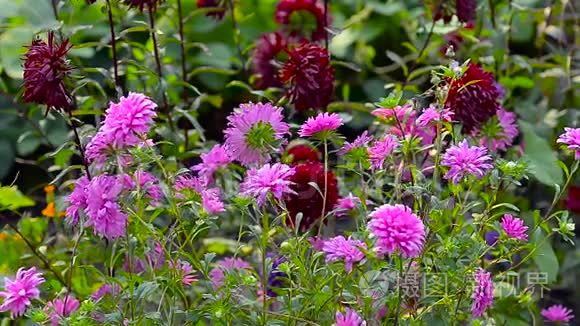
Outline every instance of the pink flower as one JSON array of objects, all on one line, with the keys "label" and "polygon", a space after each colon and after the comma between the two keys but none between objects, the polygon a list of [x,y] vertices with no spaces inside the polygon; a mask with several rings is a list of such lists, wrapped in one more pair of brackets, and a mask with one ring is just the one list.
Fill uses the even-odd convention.
[{"label": "pink flower", "polygon": [[300,137],[309,137],[322,134],[323,133],[328,133],[337,130],[342,124],[343,126],[343,121],[338,114],[334,113],[319,113],[316,117],[312,117],[308,118],[306,122],[301,126],[299,133]]},{"label": "pink flower", "polygon": [[406,257],[410,258],[418,256],[422,251],[425,240],[425,228],[420,218],[415,215],[409,207],[400,204],[394,205],[385,204],[377,208],[370,214],[371,220],[368,225],[372,237],[376,238],[375,250],[380,257],[387,253],[391,254],[398,250]]},{"label": "pink flower", "polygon": [[342,313],[337,311],[335,316],[336,320],[333,326],[366,326],[366,321],[365,321],[360,317],[356,311],[349,308],[346,308],[346,313],[342,314]]},{"label": "pink flower", "polygon": [[207,213],[214,215],[225,211],[225,206],[220,198],[221,194],[220,190],[217,188],[208,188],[208,183],[206,178],[202,177],[193,177],[182,175],[177,178],[174,186],[176,191],[177,191],[176,198],[181,199],[192,199],[198,202],[201,202],[202,206]]},{"label": "pink flower", "polygon": [[361,203],[359,198],[352,195],[352,193],[349,193],[349,195],[341,198],[339,199],[338,200],[335,206],[335,215],[338,217],[344,216],[350,211],[356,208],[357,203]]},{"label": "pink flower", "polygon": [[220,190],[217,188],[211,188],[206,190],[201,194],[202,198],[202,205],[204,209],[207,213],[211,215],[215,215],[221,213],[225,211],[225,207],[223,202],[220,198]]},{"label": "pink flower", "polygon": [[2,305],[0,307],[0,312],[11,311],[11,318],[15,318],[23,315],[27,308],[31,303],[31,299],[39,299],[40,295],[40,291],[38,288],[45,280],[41,272],[36,272],[35,266],[28,269],[20,268],[16,274],[15,279],[4,278],[5,291],[0,291],[0,297],[4,298]]},{"label": "pink flower", "polygon": [[124,189],[124,185],[122,181],[119,177],[106,175],[100,175],[93,178],[88,186],[86,191],[87,197],[87,207],[85,211],[88,217],[84,227],[92,226],[95,234],[111,240],[125,235],[128,216],[122,211],[117,201],[121,193]]},{"label": "pink flower", "polygon": [[460,144],[449,148],[445,153],[442,160],[441,165],[450,167],[450,169],[445,176],[446,179],[451,179],[453,183],[457,184],[468,175],[472,175],[480,179],[490,170],[493,168],[491,157],[487,155],[487,150],[485,147],[469,146],[467,140],[463,140]]},{"label": "pink flower", "polygon": [[423,113],[418,117],[416,122],[418,127],[424,127],[431,126],[439,122],[448,122],[452,121],[453,112],[449,110],[445,109],[438,111],[434,105],[431,105],[423,111]]},{"label": "pink flower", "polygon": [[50,314],[49,317],[52,326],[56,326],[61,325],[62,320],[67,317],[77,310],[80,306],[80,302],[76,299],[70,295],[66,295],[63,299],[56,299],[52,301],[47,303],[45,310]]},{"label": "pink flower", "polygon": [[374,110],[371,114],[383,119],[390,123],[393,126],[387,131],[397,137],[403,138],[408,137],[415,137],[420,139],[424,145],[428,145],[432,143],[435,135],[435,128],[432,126],[428,128],[418,126],[417,114],[412,104],[409,103],[402,106],[398,106],[393,108],[383,108]]},{"label": "pink flower", "polygon": [[368,135],[368,131],[365,130],[362,134],[357,137],[352,143],[348,142],[345,142],[344,146],[339,150],[338,155],[343,156],[350,152],[351,151],[359,148],[363,148],[369,144],[373,139],[373,137]]},{"label": "pink flower", "polygon": [[214,175],[217,170],[228,165],[231,161],[230,157],[224,147],[220,145],[216,145],[207,153],[201,154],[202,163],[200,163],[192,167],[191,170],[198,171],[199,176],[205,177],[209,183],[213,182]]},{"label": "pink flower", "polygon": [[472,295],[473,302],[471,310],[473,317],[481,317],[489,307],[491,307],[493,303],[493,296],[494,286],[493,282],[491,278],[491,273],[487,272],[479,267],[474,274],[475,286],[473,296]]},{"label": "pink flower", "polygon": [[293,168],[285,164],[276,163],[272,165],[266,164],[259,169],[253,168],[249,170],[245,180],[240,186],[242,195],[253,197],[256,197],[258,205],[262,206],[266,202],[267,196],[270,192],[276,199],[281,200],[284,194],[293,192],[290,187],[292,183],[289,179],[295,172]]},{"label": "pink flower", "polygon": [[163,245],[159,242],[155,240],[153,248],[149,249],[145,254],[145,258],[149,267],[154,270],[160,270],[164,267],[166,259],[164,250]]},{"label": "pink flower", "polygon": [[198,281],[193,271],[193,269],[190,263],[186,261],[180,260],[179,259],[176,263],[170,262],[170,268],[174,269],[175,271],[181,278],[184,285],[189,286],[193,283]]},{"label": "pink flower", "polygon": [[317,236],[313,236],[313,237],[308,238],[308,240],[313,250],[318,251],[322,251],[323,249],[325,240],[320,237]]},{"label": "pink flower", "polygon": [[572,320],[574,317],[572,310],[565,307],[561,305],[557,304],[558,305],[553,305],[548,308],[541,311],[541,314],[547,322],[564,322],[566,323]]},{"label": "pink flower", "polygon": [[105,283],[96,291],[92,294],[91,295],[91,299],[95,301],[98,301],[107,295],[111,295],[115,296],[119,294],[121,289],[120,288],[117,284],[113,284],[113,285],[106,283]]},{"label": "pink flower", "polygon": [[338,236],[325,241],[324,240],[323,251],[326,255],[326,263],[343,260],[345,264],[345,269],[349,274],[352,270],[353,264],[359,262],[365,258],[364,253],[359,249],[363,248],[366,250],[366,245],[363,241],[355,240],[350,238],[346,239],[342,236]]},{"label": "pink flower", "polygon": [[527,241],[528,237],[527,232],[528,228],[524,223],[522,219],[516,218],[509,214],[505,214],[501,222],[501,225],[503,229],[509,237],[517,239],[523,241]]},{"label": "pink flower", "polygon": [[505,150],[512,145],[513,141],[519,133],[517,125],[517,118],[515,113],[506,111],[503,109],[497,110],[497,115],[498,125],[486,129],[487,123],[483,128],[481,132],[485,135],[480,141],[480,146],[489,145],[491,150],[495,151],[500,150]]},{"label": "pink flower", "polygon": [[140,191],[146,194],[151,200],[153,204],[159,203],[162,199],[163,195],[161,188],[159,185],[159,180],[152,174],[148,172],[141,169],[139,169],[133,174],[133,178],[129,175],[124,175],[123,181],[124,181],[126,189],[136,189],[138,183]]},{"label": "pink flower", "polygon": [[251,267],[248,263],[243,260],[239,258],[233,258],[229,257],[216,262],[217,266],[212,269],[209,273],[210,278],[214,289],[218,289],[223,285],[225,280],[225,276],[224,272],[229,271],[238,270],[251,269]]},{"label": "pink flower", "polygon": [[373,169],[382,169],[385,161],[388,156],[392,155],[393,151],[400,145],[397,140],[394,136],[388,135],[383,138],[383,139],[375,141],[372,146],[368,148],[368,152],[371,165]]},{"label": "pink flower", "polygon": [[254,164],[263,164],[270,160],[270,153],[274,150],[282,147],[286,142],[285,136],[289,133],[289,125],[283,121],[282,108],[276,107],[269,103],[261,104],[246,103],[248,104],[241,104],[239,109],[228,117],[228,129],[224,130],[225,136],[225,142],[224,146],[230,157],[239,161],[244,165],[248,166]]},{"label": "pink flower", "polygon": [[67,198],[67,202],[69,203],[69,207],[66,210],[66,217],[70,219],[71,224],[75,225],[78,223],[80,216],[79,211],[84,211],[87,206],[87,197],[86,190],[89,184],[88,178],[84,175],[76,181],[74,190]]},{"label": "pink flower", "polygon": [[575,155],[575,159],[578,160],[580,159],[580,128],[565,128],[565,132],[561,135],[559,137],[556,142],[560,143],[565,144],[569,150],[573,150],[576,151]]}]

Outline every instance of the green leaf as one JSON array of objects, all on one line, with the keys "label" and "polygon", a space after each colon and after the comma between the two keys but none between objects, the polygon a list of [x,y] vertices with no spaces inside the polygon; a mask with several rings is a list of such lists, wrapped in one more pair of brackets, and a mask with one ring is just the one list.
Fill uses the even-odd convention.
[{"label": "green leaf", "polygon": [[555,282],[557,278],[559,269],[559,263],[555,253],[548,238],[544,234],[540,228],[537,228],[533,234],[531,238],[531,242],[534,243],[537,247],[536,251],[533,257],[533,259],[536,264],[538,268],[540,273],[546,273],[547,277],[549,283]]},{"label": "green leaf", "polygon": [[33,200],[25,196],[18,190],[16,186],[4,186],[0,188],[0,210],[16,210],[22,207],[29,207],[34,205],[35,203]]},{"label": "green leaf", "polygon": [[30,131],[29,131],[22,134],[19,138],[16,145],[17,151],[19,155],[26,156],[33,153],[41,144],[41,139],[34,134]]},{"label": "green leaf", "polygon": [[526,144],[524,157],[530,164],[533,174],[539,182],[549,186],[553,186],[556,184],[562,184],[563,180],[562,170],[560,169],[556,155],[549,145],[547,141],[536,134],[532,125],[524,121],[520,121],[520,128],[523,134],[525,143]]}]

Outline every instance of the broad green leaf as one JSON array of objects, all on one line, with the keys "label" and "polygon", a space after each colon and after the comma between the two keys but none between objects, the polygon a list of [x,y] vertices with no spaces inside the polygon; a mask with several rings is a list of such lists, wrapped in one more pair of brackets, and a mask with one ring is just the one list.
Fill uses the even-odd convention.
[{"label": "broad green leaf", "polygon": [[27,207],[32,206],[36,203],[33,200],[25,196],[18,190],[16,186],[2,186],[0,189],[0,210],[14,210],[18,209],[22,207]]},{"label": "broad green leaf", "polygon": [[525,146],[525,152],[524,157],[529,163],[534,175],[539,182],[549,186],[553,186],[556,184],[562,184],[563,180],[563,174],[558,164],[558,161],[556,155],[549,145],[547,141],[536,134],[532,125],[524,121],[520,121],[520,127],[524,136]]},{"label": "broad green leaf", "polygon": [[533,257],[533,259],[537,266],[540,273],[545,273],[547,277],[549,283],[556,281],[558,275],[559,267],[559,263],[555,253],[548,238],[544,234],[540,228],[537,228],[533,234],[531,240],[537,247],[536,251]]}]

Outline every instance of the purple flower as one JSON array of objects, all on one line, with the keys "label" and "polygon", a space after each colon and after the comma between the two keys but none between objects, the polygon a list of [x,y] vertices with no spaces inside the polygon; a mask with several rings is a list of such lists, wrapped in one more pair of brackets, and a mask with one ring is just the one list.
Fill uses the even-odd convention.
[{"label": "purple flower", "polygon": [[575,156],[575,160],[580,160],[580,128],[565,128],[565,132],[557,138],[557,142],[567,145],[568,149],[576,151]]},{"label": "purple flower", "polygon": [[357,137],[352,143],[348,142],[345,142],[344,146],[339,150],[338,155],[343,156],[350,152],[351,151],[359,148],[363,148],[373,140],[373,137],[368,135],[368,131],[365,130],[362,134]]},{"label": "purple flower", "polygon": [[313,236],[313,237],[308,238],[308,240],[313,250],[318,251],[322,251],[323,249],[325,240],[320,237],[317,236]]},{"label": "purple flower", "polygon": [[290,187],[292,183],[289,179],[295,172],[293,168],[285,164],[276,163],[272,165],[267,164],[259,169],[253,168],[249,170],[245,180],[241,185],[241,194],[247,196],[256,197],[258,205],[262,206],[266,202],[267,196],[270,192],[276,199],[281,200],[284,194],[293,192]]},{"label": "purple flower", "polygon": [[452,121],[453,112],[449,110],[445,109],[438,111],[434,105],[431,105],[423,111],[423,113],[417,118],[416,123],[419,127],[423,127],[431,126],[439,122],[448,122]]},{"label": "purple flower", "polygon": [[356,311],[349,308],[346,308],[346,312],[344,314],[340,312],[337,311],[335,317],[336,318],[335,322],[332,326],[366,326],[366,321],[365,321],[360,317]]},{"label": "purple flower", "polygon": [[209,272],[209,276],[213,285],[214,289],[218,289],[223,285],[225,280],[225,276],[224,272],[229,271],[236,270],[251,269],[251,267],[248,263],[243,260],[239,258],[234,258],[228,257],[217,262],[215,267]]},{"label": "purple flower", "polygon": [[96,291],[92,294],[91,295],[91,299],[95,301],[98,301],[107,295],[110,295],[115,296],[119,294],[121,289],[120,288],[117,284],[113,284],[113,285],[106,283],[105,283]]},{"label": "purple flower", "polygon": [[362,248],[366,250],[366,244],[362,241],[349,238],[345,240],[344,236],[338,236],[325,241],[324,240],[323,251],[326,255],[326,263],[344,260],[345,266],[346,273],[352,272],[353,264],[359,262],[365,258],[365,256],[361,249]]},{"label": "purple flower", "polygon": [[155,241],[153,248],[149,250],[145,253],[145,258],[147,262],[149,267],[154,270],[160,270],[164,267],[166,259],[165,258],[165,254],[164,249],[161,243],[157,241]]},{"label": "purple flower", "polygon": [[383,166],[386,158],[393,153],[393,152],[399,145],[397,140],[394,136],[388,135],[383,138],[383,139],[375,141],[373,145],[370,147],[368,149],[369,158],[373,169],[381,169]]},{"label": "purple flower", "polygon": [[468,175],[472,175],[480,179],[491,169],[493,168],[491,157],[487,155],[487,150],[485,147],[469,146],[467,140],[463,140],[459,145],[453,146],[448,149],[443,156],[441,165],[450,167],[450,169],[445,176],[446,179],[451,179],[453,183],[457,184],[465,177]]},{"label": "purple flower", "polygon": [[349,193],[349,195],[338,199],[337,203],[335,206],[335,215],[338,217],[344,216],[350,211],[356,208],[357,203],[360,203],[360,199],[357,197],[352,195],[352,193]]},{"label": "purple flower", "polygon": [[129,175],[124,175],[123,181],[124,181],[126,189],[136,189],[138,184],[140,191],[145,193],[149,198],[154,205],[160,202],[163,196],[161,188],[159,185],[159,180],[152,174],[143,170],[139,169],[133,174],[133,178]]},{"label": "purple flower", "polygon": [[80,306],[80,302],[75,298],[67,294],[65,297],[61,299],[59,298],[47,303],[45,310],[50,314],[49,317],[52,326],[56,326],[61,325],[62,320],[70,315],[77,310]]},{"label": "purple flower", "polygon": [[224,130],[225,136],[225,142],[224,146],[230,157],[239,161],[244,165],[248,166],[254,164],[263,164],[270,160],[270,153],[276,150],[286,143],[285,137],[289,132],[289,125],[283,121],[282,108],[276,107],[269,103],[261,104],[246,103],[248,104],[241,104],[239,109],[235,111],[228,118],[228,129]]},{"label": "purple flower", "polygon": [[343,121],[338,114],[334,113],[319,113],[316,117],[312,117],[308,118],[306,122],[301,126],[299,133],[300,137],[309,137],[317,135],[326,134],[333,131],[337,130],[342,124],[343,126]]},{"label": "purple flower", "polygon": [[202,163],[200,163],[192,167],[191,170],[198,172],[199,176],[205,177],[209,183],[213,182],[214,175],[217,170],[228,165],[231,161],[230,157],[225,149],[222,145],[216,145],[207,153],[201,154]]},{"label": "purple flower", "polygon": [[557,304],[558,305],[553,305],[548,308],[541,311],[541,314],[547,322],[564,322],[566,323],[572,320],[574,317],[572,310],[565,307],[561,305]]},{"label": "purple flower", "polygon": [[92,226],[95,234],[111,240],[125,235],[128,217],[125,213],[121,211],[120,207],[117,201],[121,193],[124,189],[124,185],[122,181],[119,177],[106,175],[100,175],[93,178],[86,190],[87,196],[87,204],[86,213],[88,217],[84,227]]},{"label": "purple flower", "polygon": [[501,226],[508,236],[515,239],[523,241],[527,241],[528,237],[526,233],[528,227],[524,223],[522,219],[516,218],[509,214],[505,214],[501,222]]},{"label": "purple flower", "polygon": [[175,183],[175,190],[177,191],[176,198],[181,199],[193,199],[198,202],[201,202],[203,209],[209,214],[214,215],[225,211],[225,207],[220,197],[220,190],[217,188],[208,188],[207,178],[201,177],[179,176]]},{"label": "purple flower", "polygon": [[273,289],[281,288],[287,275],[283,272],[279,270],[279,265],[287,261],[283,256],[280,256],[272,260],[272,264],[268,278],[267,289],[266,293],[270,297],[277,297],[277,293]]},{"label": "purple flower", "polygon": [[183,285],[189,286],[193,283],[198,281],[193,271],[193,269],[190,263],[186,261],[180,260],[179,259],[176,263],[170,262],[170,268],[172,268],[177,274],[181,279]]},{"label": "purple flower", "polygon": [[487,272],[479,267],[474,274],[475,286],[473,296],[472,295],[473,302],[471,310],[473,316],[477,318],[482,316],[488,308],[492,306],[493,302],[493,296],[494,286],[493,282],[491,278],[491,273]]},{"label": "purple flower", "polygon": [[505,150],[512,145],[515,138],[519,133],[517,125],[517,118],[515,113],[506,111],[503,109],[497,110],[497,125],[490,128],[483,127],[484,136],[480,141],[480,146],[489,145],[491,150],[495,151],[500,150]]},{"label": "purple flower", "polygon": [[419,138],[424,145],[428,145],[432,144],[436,131],[434,127],[425,128],[418,125],[418,121],[417,114],[412,103],[408,103],[404,105],[391,108],[382,108],[372,111],[371,114],[384,120],[391,123],[392,127],[388,130],[392,135],[400,138],[413,137]]},{"label": "purple flower", "polygon": [[67,201],[69,204],[69,206],[66,210],[66,217],[70,219],[71,224],[75,225],[78,223],[80,216],[79,211],[84,211],[87,206],[87,195],[86,191],[90,181],[85,175],[76,180],[74,191],[67,197]]},{"label": "purple flower", "polygon": [[376,238],[375,250],[380,257],[387,253],[391,254],[398,250],[406,257],[410,258],[418,256],[422,251],[425,240],[425,228],[420,218],[415,215],[409,207],[400,204],[394,205],[385,204],[377,208],[370,214],[371,220],[368,225],[372,237]]},{"label": "purple flower", "polygon": [[27,308],[31,303],[31,299],[39,299],[40,295],[40,291],[38,287],[45,282],[42,273],[36,271],[36,267],[32,267],[28,269],[20,268],[16,274],[15,279],[4,278],[5,291],[0,291],[0,297],[5,298],[0,308],[0,312],[11,311],[11,318],[15,318],[23,315]]}]

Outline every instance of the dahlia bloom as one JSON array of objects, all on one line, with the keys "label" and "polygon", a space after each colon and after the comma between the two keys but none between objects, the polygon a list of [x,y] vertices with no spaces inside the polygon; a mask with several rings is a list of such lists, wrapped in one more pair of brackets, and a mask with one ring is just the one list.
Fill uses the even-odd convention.
[{"label": "dahlia bloom", "polygon": [[45,282],[42,273],[36,271],[35,266],[25,270],[23,267],[18,270],[14,279],[4,278],[4,291],[0,291],[0,297],[4,298],[2,305],[0,305],[0,312],[11,311],[11,318],[16,318],[23,315],[33,299],[39,299],[40,295],[40,291],[38,287]]},{"label": "dahlia bloom", "polygon": [[284,285],[284,281],[287,276],[285,272],[279,271],[279,265],[287,261],[282,255],[272,260],[272,264],[268,278],[267,286],[267,290],[266,292],[269,297],[276,297],[278,296],[274,289],[280,288]]},{"label": "dahlia bloom", "polygon": [[345,265],[345,269],[347,273],[351,273],[354,264],[362,260],[366,257],[360,248],[367,249],[366,244],[362,241],[349,238],[345,240],[344,236],[338,236],[325,241],[322,249],[326,256],[325,262],[328,263],[338,261],[344,261]]},{"label": "dahlia bloom", "polygon": [[227,8],[226,5],[226,1],[224,0],[197,0],[197,7],[200,8],[215,8],[215,11],[209,12],[205,16],[212,17],[219,20],[223,19],[224,16]]},{"label": "dahlia bloom", "polygon": [[312,146],[308,144],[299,143],[297,144],[292,144],[287,147],[285,155],[285,161],[293,164],[298,163],[309,161],[321,161],[321,154],[317,149]]},{"label": "dahlia bloom", "polygon": [[193,269],[190,263],[186,261],[180,260],[179,259],[176,263],[170,262],[170,268],[174,269],[181,279],[183,285],[189,286],[193,283],[198,281],[193,271]]},{"label": "dahlia bloom", "polygon": [[482,316],[488,308],[492,307],[493,301],[493,297],[494,285],[491,277],[491,273],[487,272],[479,267],[474,274],[475,286],[473,296],[472,295],[473,302],[471,310],[473,316],[477,318]]},{"label": "dahlia bloom", "polygon": [[174,187],[177,192],[176,198],[181,199],[191,198],[197,201],[201,201],[202,206],[207,213],[214,215],[225,211],[225,206],[221,199],[221,191],[217,188],[208,188],[208,184],[207,179],[201,177],[179,176],[176,180]]},{"label": "dahlia bloom", "polygon": [[69,218],[72,225],[76,225],[78,223],[80,216],[79,211],[84,211],[87,206],[87,197],[86,190],[90,182],[86,175],[84,175],[75,181],[75,186],[73,192],[69,194],[66,200],[70,206],[66,210],[66,217]]},{"label": "dahlia bloom", "polygon": [[393,205],[386,204],[377,208],[370,214],[371,220],[368,225],[372,237],[376,238],[375,251],[380,256],[387,254],[391,254],[399,250],[403,256],[409,258],[418,256],[422,251],[425,240],[425,228],[420,218],[414,214],[410,208],[401,204]]},{"label": "dahlia bloom", "polygon": [[568,189],[567,196],[564,202],[566,209],[576,213],[580,213],[580,187],[575,185],[571,185]]},{"label": "dahlia bloom", "polygon": [[330,63],[330,56],[327,50],[314,43],[302,43],[302,44],[288,51],[288,59],[282,68],[280,75],[280,79],[283,83],[288,85],[287,96],[294,105],[295,109],[299,111],[305,111],[309,109],[321,109],[326,107],[331,101],[334,94],[334,70]]},{"label": "dahlia bloom", "polygon": [[92,226],[95,234],[111,240],[125,235],[127,225],[128,215],[121,211],[117,200],[124,188],[123,182],[117,177],[104,174],[94,177],[86,188],[87,202],[87,207],[85,211],[87,215],[87,220],[84,227]]},{"label": "dahlia bloom", "polygon": [[69,73],[71,69],[66,56],[72,46],[67,39],[63,40],[60,44],[56,43],[54,32],[50,31],[48,34],[48,43],[40,39],[33,40],[24,56],[24,89],[23,98],[25,102],[42,104],[46,105],[50,108],[63,109],[70,109],[72,104],[71,96],[66,88],[64,80]]},{"label": "dahlia bloom", "polygon": [[160,3],[164,0],[124,0],[124,3],[128,6],[132,8],[137,8],[141,11],[142,11],[146,8],[150,10],[155,11],[159,3]]},{"label": "dahlia bloom", "polygon": [[332,326],[366,326],[367,324],[358,314],[356,311],[349,308],[346,308],[346,312],[344,314],[340,312],[337,311],[335,317],[336,318],[335,322]]},{"label": "dahlia bloom", "polygon": [[213,285],[214,289],[220,288],[224,284],[225,278],[225,272],[228,271],[238,270],[251,269],[251,267],[248,263],[243,260],[239,258],[233,258],[229,257],[216,262],[216,266],[209,272],[209,276]]},{"label": "dahlia bloom", "polygon": [[231,159],[223,145],[216,145],[207,153],[201,154],[201,158],[202,162],[190,168],[193,171],[197,171],[199,176],[205,177],[209,183],[212,183],[214,178],[215,172],[221,168],[226,167],[230,162],[231,164]]},{"label": "dahlia bloom", "polygon": [[338,200],[335,206],[335,214],[337,217],[341,217],[347,215],[348,212],[356,208],[357,203],[360,203],[360,199],[357,197],[352,195],[352,193],[348,193],[350,194],[346,196],[339,199]]},{"label": "dahlia bloom", "polygon": [[565,144],[569,150],[575,151],[575,159],[580,161],[580,128],[565,128],[565,132],[561,135],[559,137],[556,142],[560,143]]},{"label": "dahlia bloom", "polygon": [[505,214],[501,222],[501,226],[508,236],[515,239],[523,241],[527,241],[528,237],[526,233],[528,227],[524,223],[522,219],[516,218],[509,214]]},{"label": "dahlia bloom", "polygon": [[74,312],[79,309],[80,303],[77,299],[67,294],[64,298],[59,298],[47,303],[45,310],[49,313],[49,317],[52,326],[57,326],[62,324],[62,320],[70,315]]},{"label": "dahlia bloom", "polygon": [[301,126],[299,133],[300,137],[304,137],[321,136],[331,132],[336,131],[342,124],[343,126],[343,121],[339,115],[335,113],[319,113],[316,117],[312,117],[308,118],[306,122]]},{"label": "dahlia bloom", "polygon": [[257,74],[258,78],[256,82],[257,88],[262,89],[270,87],[280,87],[282,84],[278,76],[278,68],[273,63],[280,54],[284,53],[287,45],[286,39],[278,32],[263,34],[257,43],[253,53],[253,57],[252,59],[254,72]]},{"label": "dahlia bloom", "polygon": [[475,130],[479,129],[483,123],[487,122],[491,117],[495,116],[497,111],[501,108],[498,100],[501,94],[493,75],[485,71],[477,64],[470,63],[468,67],[461,77],[448,81],[448,92],[444,108],[452,111],[454,120],[459,121],[463,126],[463,133],[468,134]]},{"label": "dahlia bloom", "polygon": [[421,115],[416,119],[417,126],[424,128],[425,127],[434,125],[440,122],[448,122],[452,121],[453,112],[447,109],[444,109],[440,111],[436,109],[433,105],[431,105],[423,111]]},{"label": "dahlia bloom", "polygon": [[[505,111],[504,109],[497,110],[497,126],[493,126],[488,128],[484,127],[482,131],[484,136],[480,141],[480,145],[489,145],[491,150],[495,151],[500,150],[505,150],[512,145],[515,138],[519,133],[516,114],[512,112]],[[488,131],[490,135],[486,135]]]},{"label": "dahlia bloom", "polygon": [[[324,164],[311,161],[294,165],[295,172],[290,179],[292,183],[291,187],[292,193],[285,196],[284,200],[290,216],[289,222],[292,227],[296,227],[296,218],[299,213],[303,213],[299,228],[300,231],[306,231],[318,220],[327,214],[335,206],[338,199],[338,192],[337,181],[332,171],[328,170],[326,176],[326,188],[325,183]],[[326,191],[326,202],[323,204],[323,198],[319,191],[324,194]],[[319,190],[312,186],[312,182],[316,184]]]},{"label": "dahlia bloom", "polygon": [[326,28],[329,23],[330,17],[327,13],[327,19],[325,22],[324,6],[316,0],[281,0],[276,7],[275,18],[278,23],[285,26],[291,36],[296,36],[303,35],[304,31],[303,19],[299,26],[291,26],[292,24],[291,18],[295,13],[299,12],[312,15],[316,23],[310,36],[311,40],[315,41],[324,39],[326,35]]},{"label": "dahlia bloom", "polygon": [[352,151],[357,149],[364,148],[368,144],[373,141],[373,137],[369,135],[368,136],[368,131],[365,130],[362,134],[357,137],[353,142],[345,142],[345,143],[341,149],[339,150],[338,155],[343,156]]},{"label": "dahlia bloom", "polygon": [[487,155],[487,149],[484,147],[470,146],[465,138],[459,145],[450,147],[443,155],[441,165],[449,167],[450,169],[444,177],[456,184],[469,175],[472,175],[480,179],[490,170],[493,168],[491,157]]},{"label": "dahlia bloom", "polygon": [[225,148],[231,158],[240,161],[243,165],[248,166],[254,164],[262,164],[270,160],[270,153],[286,143],[285,137],[289,132],[289,125],[283,121],[282,108],[276,107],[269,103],[261,104],[246,103],[248,104],[241,104],[239,109],[233,112],[228,118],[228,129],[224,130],[225,138]]},{"label": "dahlia bloom", "polygon": [[248,171],[246,178],[240,187],[242,195],[244,195],[257,198],[257,202],[259,206],[263,206],[267,199],[267,195],[271,193],[276,199],[281,200],[284,195],[293,191],[290,188],[292,182],[289,180],[295,172],[293,168],[287,165],[279,163],[276,163],[272,165],[266,164],[259,169],[253,168]]},{"label": "dahlia bloom", "polygon": [[383,138],[383,139],[375,141],[368,149],[368,153],[372,168],[375,169],[382,169],[385,161],[388,156],[392,155],[395,149],[399,147],[399,144],[397,140],[394,136],[388,135]]},{"label": "dahlia bloom", "polygon": [[553,305],[548,308],[541,310],[541,314],[547,322],[562,322],[566,323],[571,321],[574,317],[572,310],[565,307],[561,305],[557,304],[558,305]]}]

